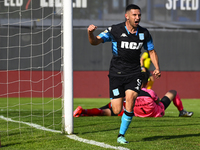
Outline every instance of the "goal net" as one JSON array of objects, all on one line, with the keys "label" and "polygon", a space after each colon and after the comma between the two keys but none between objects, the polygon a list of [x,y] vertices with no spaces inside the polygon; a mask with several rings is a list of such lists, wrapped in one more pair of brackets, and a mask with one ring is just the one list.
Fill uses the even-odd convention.
[{"label": "goal net", "polygon": [[43,0],[17,0],[15,1],[11,0],[0,1],[0,9],[1,7],[0,16],[0,120],[1,136],[6,135],[11,135],[14,133],[20,133],[25,129],[30,130],[37,125],[50,129],[61,131],[62,125],[62,111],[63,107],[62,102],[62,57],[63,59],[62,50],[62,7],[61,0],[51,0],[47,1]]}]

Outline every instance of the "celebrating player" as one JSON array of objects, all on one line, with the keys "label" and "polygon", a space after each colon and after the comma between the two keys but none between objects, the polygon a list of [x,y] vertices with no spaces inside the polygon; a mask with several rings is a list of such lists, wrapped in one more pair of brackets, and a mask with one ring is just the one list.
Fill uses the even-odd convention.
[{"label": "celebrating player", "polygon": [[133,114],[134,116],[133,109],[135,100],[140,92],[141,82],[141,77],[140,56],[142,47],[149,51],[150,57],[155,67],[154,74],[157,79],[161,76],[158,59],[157,53],[154,49],[152,38],[148,30],[139,26],[139,24],[141,17],[141,13],[140,9],[137,5],[131,4],[126,7],[125,17],[126,21],[117,25],[113,25],[97,36],[94,36],[93,32],[96,30],[97,26],[91,24],[88,28],[88,34],[89,42],[93,45],[97,45],[101,43],[108,42],[112,42],[112,48],[113,56],[110,65],[109,71],[109,75],[110,97],[112,106],[111,113],[116,115],[120,113],[123,105],[122,104],[124,97],[126,97],[126,101],[125,108],[123,115],[122,114],[121,124],[118,137],[116,142],[123,144],[129,143],[125,140],[124,136],[132,120]]}]

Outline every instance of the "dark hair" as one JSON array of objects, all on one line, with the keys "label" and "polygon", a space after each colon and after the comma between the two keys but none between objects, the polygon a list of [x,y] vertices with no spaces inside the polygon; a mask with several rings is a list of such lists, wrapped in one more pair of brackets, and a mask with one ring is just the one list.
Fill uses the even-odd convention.
[{"label": "dark hair", "polygon": [[139,9],[140,11],[140,7],[134,4],[131,4],[126,7],[126,12],[132,9]]},{"label": "dark hair", "polygon": [[143,84],[147,84],[148,82],[148,81],[150,74],[149,70],[146,68],[145,67],[146,71],[147,72],[141,72],[142,74],[142,82]]}]

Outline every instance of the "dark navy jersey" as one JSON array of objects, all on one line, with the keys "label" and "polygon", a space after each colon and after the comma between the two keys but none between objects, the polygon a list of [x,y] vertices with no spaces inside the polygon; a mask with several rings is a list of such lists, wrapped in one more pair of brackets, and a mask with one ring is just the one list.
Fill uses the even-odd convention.
[{"label": "dark navy jersey", "polygon": [[147,92],[143,90],[142,89],[138,95],[138,97],[142,96],[151,97],[152,98],[150,94]]},{"label": "dark navy jersey", "polygon": [[109,75],[116,76],[126,76],[141,72],[140,61],[141,48],[144,47],[144,49],[149,50],[153,50],[154,48],[153,42],[150,34],[148,30],[147,29],[140,26],[138,26],[137,31],[135,34],[131,34],[127,29],[125,25],[125,22],[115,25],[113,25],[105,30],[105,31],[99,34],[99,35],[103,40],[105,42],[112,42],[112,49],[113,57],[112,57],[109,71]]}]

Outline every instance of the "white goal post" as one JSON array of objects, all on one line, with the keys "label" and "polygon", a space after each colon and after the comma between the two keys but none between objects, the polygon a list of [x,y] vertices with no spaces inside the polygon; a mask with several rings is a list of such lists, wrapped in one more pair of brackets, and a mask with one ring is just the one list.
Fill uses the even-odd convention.
[{"label": "white goal post", "polygon": [[64,72],[64,82],[63,87],[64,93],[63,91],[64,101],[64,126],[65,124],[64,129],[68,134],[72,134],[73,132],[73,41],[72,43],[73,37],[73,9],[72,0],[63,0],[63,48],[64,58],[63,56],[64,66],[63,70]]}]

